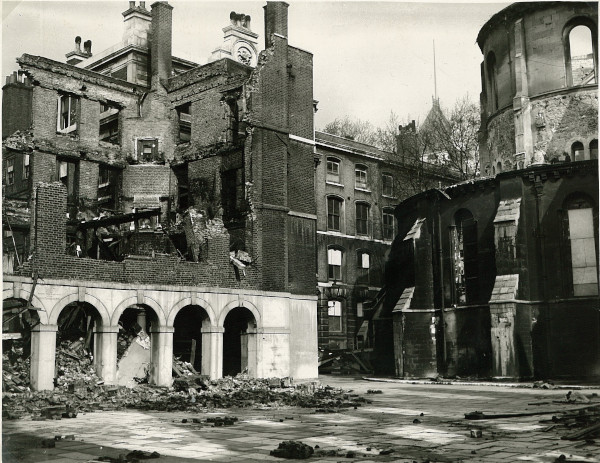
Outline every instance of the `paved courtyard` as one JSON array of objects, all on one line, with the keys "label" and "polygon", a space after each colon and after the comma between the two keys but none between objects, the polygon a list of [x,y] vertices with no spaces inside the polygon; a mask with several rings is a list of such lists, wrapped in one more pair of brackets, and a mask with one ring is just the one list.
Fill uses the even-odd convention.
[{"label": "paved courtyard", "polygon": [[[61,463],[92,462],[103,456],[117,458],[134,450],[160,453],[161,457],[146,461],[158,463],[212,461],[222,462],[255,461],[287,461],[268,455],[281,441],[296,440],[317,448],[310,462],[358,461],[365,462],[553,462],[563,454],[566,462],[600,462],[600,441],[570,441],[559,438],[566,432],[564,426],[551,429],[539,420],[549,420],[557,410],[578,408],[582,406],[554,403],[564,399],[568,389],[550,390],[489,385],[463,385],[411,384],[396,381],[378,382],[346,377],[323,376],[322,383],[351,390],[368,398],[372,403],[337,413],[316,413],[314,409],[256,407],[241,409],[212,410],[202,414],[179,412],[145,412],[129,410],[80,414],[76,418],[56,421],[33,421],[25,419],[3,422],[3,462],[46,462]],[[550,410],[547,415],[474,421],[464,420],[464,413],[478,410],[487,413],[517,413]],[[233,426],[212,427],[204,422],[210,416],[235,416],[239,420]],[[57,435],[74,435],[74,439],[57,440],[55,448],[43,448],[40,441]],[[324,452],[335,450],[337,456],[323,456]],[[600,389],[582,391],[587,394],[600,393]],[[369,389],[382,391],[376,394],[366,394]]]}]

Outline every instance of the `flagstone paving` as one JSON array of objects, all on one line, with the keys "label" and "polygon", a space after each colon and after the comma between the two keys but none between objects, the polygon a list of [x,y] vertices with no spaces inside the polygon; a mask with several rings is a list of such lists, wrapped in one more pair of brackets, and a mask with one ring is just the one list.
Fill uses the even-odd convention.
[{"label": "flagstone paving", "polygon": [[[101,456],[117,458],[134,450],[157,451],[162,457],[146,461],[160,463],[180,463],[206,461],[224,462],[285,461],[268,455],[283,440],[295,440],[316,447],[316,451],[336,450],[340,456],[352,451],[354,456],[312,457],[307,461],[323,463],[359,461],[364,463],[375,462],[526,462],[551,463],[562,454],[572,461],[600,463],[600,440],[593,442],[560,440],[561,428],[543,432],[548,424],[540,424],[539,420],[550,419],[553,413],[540,416],[471,421],[464,419],[464,413],[478,410],[487,413],[516,413],[547,410],[555,412],[582,406],[556,404],[554,400],[563,400],[567,391],[562,389],[543,390],[492,385],[464,385],[410,384],[403,382],[374,382],[357,378],[326,376],[321,378],[322,383],[351,390],[368,398],[373,403],[335,413],[316,413],[314,409],[263,407],[206,411],[202,414],[179,412],[147,412],[128,410],[79,414],[77,418],[54,421],[33,421],[26,419],[2,422],[3,463],[22,462],[83,463],[92,462]],[[239,421],[229,427],[212,427],[204,422],[209,416],[237,416]],[[42,448],[41,440],[57,436],[75,435],[75,440],[57,440],[55,448]],[[471,437],[471,431],[481,430],[482,438]],[[366,394],[369,389],[380,389],[382,394]],[[584,390],[585,394],[600,393],[600,389]],[[394,450],[390,454],[380,455],[381,450]],[[193,423],[191,418],[200,418],[204,423]],[[540,401],[549,403],[541,405],[528,405]]]}]

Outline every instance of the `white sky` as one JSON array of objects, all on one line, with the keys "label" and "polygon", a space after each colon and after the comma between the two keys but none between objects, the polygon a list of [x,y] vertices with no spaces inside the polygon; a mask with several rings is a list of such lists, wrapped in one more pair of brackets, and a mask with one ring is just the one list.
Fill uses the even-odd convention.
[{"label": "white sky", "polygon": [[[436,43],[437,81],[438,93],[442,106],[451,106],[455,100],[467,94],[476,102],[479,98],[481,53],[475,41],[480,27],[493,15],[509,3],[443,3],[304,1],[291,0],[289,10],[289,44],[314,53],[314,98],[319,101],[315,128],[320,129],[337,117],[349,116],[369,121],[376,126],[385,124],[392,110],[404,120],[415,119],[422,121],[430,108],[434,91],[432,42]],[[75,36],[82,36],[82,41],[93,40],[92,52],[96,54],[120,41],[123,33],[123,13],[128,7],[128,0],[87,2],[81,1],[2,1],[2,75],[6,76],[18,68],[14,59],[24,53],[43,56],[65,62],[65,54],[73,49]],[[170,0],[173,10],[173,55],[203,64],[212,51],[223,42],[222,28],[229,24],[229,12],[250,14],[252,30],[259,34],[259,49],[264,48],[263,2],[247,1],[200,2],[189,0]],[[150,10],[151,0],[145,3]]]}]

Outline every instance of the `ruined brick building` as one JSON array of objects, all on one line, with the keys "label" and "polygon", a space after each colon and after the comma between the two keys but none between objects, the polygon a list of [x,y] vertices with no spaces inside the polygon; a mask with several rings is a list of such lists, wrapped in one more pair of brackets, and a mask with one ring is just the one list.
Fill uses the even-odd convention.
[{"label": "ruined brick building", "polygon": [[250,16],[232,13],[222,46],[214,51],[211,62],[202,66],[171,55],[172,6],[159,0],[146,10],[145,2],[131,2],[124,14],[123,40],[107,51],[94,56],[91,41],[75,40],[75,49],[67,54],[67,64],[27,53],[17,59],[21,70],[9,78],[3,90],[3,158],[4,308],[27,315],[31,329],[31,381],[34,389],[52,389],[57,336],[78,309],[91,336],[84,340],[93,351],[96,371],[108,383],[118,382],[117,337],[125,325],[149,333],[148,371],[151,383],[170,385],[173,353],[193,363],[201,372],[214,378],[246,370],[252,376],[309,378],[317,376],[317,307],[315,265],[316,245],[316,211],[314,191],[314,163],[312,54],[288,44],[287,3],[269,1],[265,7],[265,51],[257,52],[256,34],[250,30]]},{"label": "ruined brick building", "polygon": [[600,316],[598,292],[598,179],[597,146],[598,119],[597,4],[570,2],[515,3],[492,17],[482,28],[477,39],[483,53],[481,107],[482,118],[480,151],[486,176],[444,188],[425,191],[401,202],[395,210],[399,228],[386,267],[386,296],[376,310],[380,330],[387,333],[376,349],[382,358],[388,353],[384,370],[401,376],[460,375],[524,378],[593,377],[600,376]]}]

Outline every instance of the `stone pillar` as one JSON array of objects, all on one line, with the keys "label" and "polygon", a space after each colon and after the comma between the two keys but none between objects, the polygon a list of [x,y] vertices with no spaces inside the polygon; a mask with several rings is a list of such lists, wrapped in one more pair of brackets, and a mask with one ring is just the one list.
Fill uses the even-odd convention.
[{"label": "stone pillar", "polygon": [[151,329],[151,356],[150,383],[160,386],[171,386],[172,382],[173,348],[173,339],[174,327],[163,326],[159,326]]},{"label": "stone pillar", "polygon": [[212,327],[202,328],[202,349],[201,370],[201,374],[207,375],[212,379],[217,379],[222,377],[223,363],[223,338],[224,328],[211,326]]},{"label": "stone pillar", "polygon": [[533,155],[533,138],[532,129],[531,106],[529,96],[525,41],[523,26],[523,20],[520,19],[515,22],[514,34],[515,52],[515,83],[516,90],[513,102],[516,153],[514,162],[518,163],[523,161],[526,168],[531,162],[531,158]]},{"label": "stone pillar", "polygon": [[117,378],[117,341],[119,326],[101,326],[94,331],[94,364],[96,373],[105,381],[105,384],[116,384]]},{"label": "stone pillar", "polygon": [[494,377],[519,377],[516,358],[515,357],[515,326],[516,304],[512,303],[490,303],[491,325],[491,337],[493,360],[493,366],[492,373]]},{"label": "stone pillar", "polygon": [[394,310],[392,314],[393,322],[393,333],[395,374],[398,377],[404,377],[404,316],[401,310]]},{"label": "stone pillar", "polygon": [[58,325],[46,325],[40,324],[33,328],[31,334],[30,380],[32,389],[36,391],[43,390],[53,390],[54,386],[55,366],[56,340],[56,336],[58,329]]},{"label": "stone pillar", "polygon": [[[247,333],[245,337],[246,343],[247,365],[248,369],[248,373],[250,377],[259,377],[258,366],[258,356],[257,347],[258,330],[255,328],[248,328]],[[244,349],[244,344],[242,344],[242,349]],[[244,339],[241,340],[244,342]]]}]

